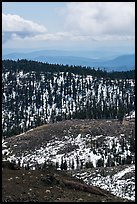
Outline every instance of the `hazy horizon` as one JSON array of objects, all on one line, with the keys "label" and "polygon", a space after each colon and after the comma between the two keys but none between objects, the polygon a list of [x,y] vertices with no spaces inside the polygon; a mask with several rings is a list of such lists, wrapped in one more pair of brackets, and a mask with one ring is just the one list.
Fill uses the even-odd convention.
[{"label": "hazy horizon", "polygon": [[135,46],[135,2],[2,2],[2,50],[3,54],[11,53],[16,51],[19,52],[29,52],[41,50],[60,50],[85,52],[88,51],[94,52],[95,57],[100,57],[104,55],[109,56],[117,56],[125,54],[134,54]]}]

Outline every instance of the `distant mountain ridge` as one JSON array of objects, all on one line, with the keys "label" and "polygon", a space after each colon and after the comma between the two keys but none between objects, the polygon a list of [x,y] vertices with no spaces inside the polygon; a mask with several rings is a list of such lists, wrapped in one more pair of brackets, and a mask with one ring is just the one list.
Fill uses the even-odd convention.
[{"label": "distant mountain ridge", "polygon": [[42,51],[37,51],[26,53],[13,53],[5,55],[2,56],[3,59],[10,59],[14,60],[23,59],[33,60],[42,62],[46,62],[55,64],[74,65],[84,66],[95,67],[95,68],[99,67],[103,69],[105,68],[107,72],[108,71],[127,71],[135,68],[135,56],[134,54],[122,55],[109,60],[98,59],[90,58],[90,56],[88,52],[88,57],[82,57],[82,55],[81,53],[79,57],[78,55],[77,57],[78,53],[68,51],[54,50],[40,50]]}]

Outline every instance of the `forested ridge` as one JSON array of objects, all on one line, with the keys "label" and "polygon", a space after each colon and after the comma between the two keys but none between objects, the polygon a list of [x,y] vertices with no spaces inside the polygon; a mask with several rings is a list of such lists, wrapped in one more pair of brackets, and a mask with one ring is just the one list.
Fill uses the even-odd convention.
[{"label": "forested ridge", "polygon": [[22,59],[24,60],[19,60],[15,61],[11,60],[3,60],[3,71],[8,70],[15,70],[13,71],[20,70],[28,71],[45,72],[49,72],[53,73],[60,72],[67,72],[75,74],[86,75],[91,75],[95,77],[101,77],[113,79],[135,79],[135,70],[133,69],[129,71],[117,71],[107,72],[105,69],[103,70],[98,67],[98,68],[85,67],[79,66],[75,66],[71,65],[71,66],[68,65],[52,64],[40,62],[30,60]]},{"label": "forested ridge", "polygon": [[117,119],[121,120],[125,114],[135,109],[135,70],[123,72],[107,72],[104,70],[87,67],[62,65],[56,64],[51,64],[33,61],[23,60],[11,61],[13,60],[2,60],[2,127],[4,136],[10,136],[22,133],[30,129],[46,123],[70,119]]}]

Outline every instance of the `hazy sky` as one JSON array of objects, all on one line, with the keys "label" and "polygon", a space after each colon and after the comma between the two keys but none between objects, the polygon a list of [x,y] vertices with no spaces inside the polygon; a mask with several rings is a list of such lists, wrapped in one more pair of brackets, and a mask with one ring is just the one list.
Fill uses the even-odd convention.
[{"label": "hazy sky", "polygon": [[41,49],[86,50],[107,50],[126,53],[134,53],[135,41],[135,2],[63,2],[2,2],[2,35],[3,49],[7,48],[12,49],[18,48],[31,49]]}]

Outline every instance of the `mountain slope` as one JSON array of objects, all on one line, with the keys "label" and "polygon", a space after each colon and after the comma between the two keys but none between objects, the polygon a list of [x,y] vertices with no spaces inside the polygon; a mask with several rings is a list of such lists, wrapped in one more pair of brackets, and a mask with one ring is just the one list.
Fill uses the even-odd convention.
[{"label": "mountain slope", "polygon": [[119,56],[110,60],[94,59],[93,60],[92,54],[92,52],[90,56],[88,52],[88,57],[86,57],[84,53],[83,57],[82,54],[79,54],[72,51],[73,52],[65,51],[49,50],[46,50],[42,51],[38,51],[27,53],[14,53],[8,54],[3,56],[3,59],[13,59],[11,60],[23,59],[36,60],[36,61],[52,63],[59,64],[78,65],[83,66],[98,67],[102,68],[106,68],[107,71],[113,71],[111,70],[118,71],[124,71],[132,69],[136,68],[135,67],[135,57],[132,53],[132,55],[125,55]]},{"label": "mountain slope", "polygon": [[3,136],[10,136],[21,133],[30,129],[46,123],[70,119],[83,119],[90,118],[95,119],[112,118],[121,120],[124,114],[128,113],[133,110],[135,110],[135,84],[134,71],[131,76],[126,73],[120,73],[115,77],[111,79],[112,75],[107,75],[108,78],[102,76],[107,74],[104,72],[99,70],[87,69],[77,67],[73,67],[54,65],[22,60],[16,62],[7,60],[3,62],[2,84],[3,91],[2,118]]},{"label": "mountain slope", "polygon": [[112,60],[104,61],[99,60],[95,59],[81,57],[65,56],[39,56],[32,59],[34,60],[43,62],[54,63],[60,64],[77,65],[85,66],[96,67],[104,68],[108,71],[113,71],[111,70],[118,71],[126,71],[134,68],[135,66],[135,56],[133,55],[122,55],[124,56],[120,56]]},{"label": "mountain slope", "polygon": [[70,176],[65,172],[60,172],[53,169],[37,170],[34,171],[30,170],[22,170],[24,169],[16,170],[12,170],[4,168],[2,172],[2,201],[5,202],[129,202],[128,200],[117,197],[110,194],[110,193],[100,189],[101,188],[90,186],[85,184],[80,180]]},{"label": "mountain slope", "polygon": [[[33,170],[41,168],[46,165],[56,166],[57,171],[66,168],[62,166],[66,161],[66,165],[67,172],[69,172],[75,176],[83,179],[88,184],[98,186],[111,192],[116,195],[119,190],[119,197],[127,198],[134,201],[135,197],[135,163],[135,131],[134,133],[135,124],[133,120],[126,121],[122,124],[116,120],[73,120],[71,121],[64,121],[52,124],[43,125],[19,135],[8,138],[5,141],[10,148],[11,154],[8,158],[17,162],[20,161],[20,166],[24,168],[28,167]],[[92,174],[88,173],[91,168]],[[126,175],[127,169],[130,174]],[[100,170],[102,172],[100,177],[99,174]],[[124,169],[125,173],[120,172]]]},{"label": "mountain slope", "polygon": [[117,68],[121,68],[123,70],[128,70],[129,68],[129,66],[132,70],[135,66],[135,56],[133,55],[124,55],[120,56],[112,60],[106,61],[102,63],[102,66],[110,67],[112,69],[113,67],[115,71],[116,71],[120,70]]}]

